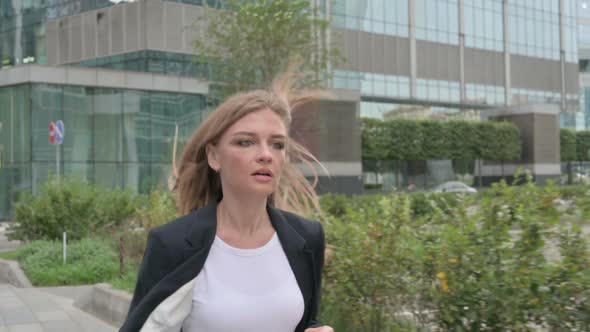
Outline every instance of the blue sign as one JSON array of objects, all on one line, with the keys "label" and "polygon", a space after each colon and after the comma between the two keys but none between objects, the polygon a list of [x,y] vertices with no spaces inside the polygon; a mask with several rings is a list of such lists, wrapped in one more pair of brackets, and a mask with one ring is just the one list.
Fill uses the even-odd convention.
[{"label": "blue sign", "polygon": [[56,144],[60,145],[63,144],[64,135],[65,133],[65,129],[64,124],[62,120],[58,120],[56,123],[55,128],[55,138]]}]

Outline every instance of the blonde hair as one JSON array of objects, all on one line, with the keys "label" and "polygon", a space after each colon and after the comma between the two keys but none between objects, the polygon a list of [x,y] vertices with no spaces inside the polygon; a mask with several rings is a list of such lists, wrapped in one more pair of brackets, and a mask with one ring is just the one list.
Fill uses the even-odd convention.
[{"label": "blonde hair", "polygon": [[[209,143],[216,143],[226,130],[247,114],[265,109],[270,109],[278,115],[289,130],[292,118],[290,112],[311,101],[329,97],[327,93],[321,90],[296,90],[295,86],[302,75],[294,73],[290,68],[286,73],[279,76],[267,90],[255,90],[236,94],[230,97],[213,111],[194,133],[184,149],[179,167],[175,173],[176,179],[173,189],[176,193],[179,211],[183,215],[202,207],[212,201],[221,199],[222,194],[220,175],[208,166],[206,148]],[[315,157],[303,146],[288,138],[286,146],[286,161],[276,190],[269,198],[269,203],[279,208],[301,214],[307,214],[319,210],[318,198],[314,188],[317,183],[318,175],[314,164],[323,167]],[[311,185],[300,169],[295,166],[295,162],[301,162],[309,167],[313,175],[314,181]]]}]

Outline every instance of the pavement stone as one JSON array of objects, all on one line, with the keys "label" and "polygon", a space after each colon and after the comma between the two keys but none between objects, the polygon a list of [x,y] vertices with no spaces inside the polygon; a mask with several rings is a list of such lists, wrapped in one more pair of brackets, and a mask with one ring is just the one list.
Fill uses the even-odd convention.
[{"label": "pavement stone", "polygon": [[10,285],[0,284],[0,332],[116,332],[116,328],[87,313],[75,307],[72,299],[54,295],[40,289],[30,288],[17,288]]},{"label": "pavement stone", "polygon": [[9,331],[10,332],[45,332],[42,326],[38,323],[32,323],[28,324],[8,325]]},{"label": "pavement stone", "polygon": [[71,321],[69,320],[57,320],[53,321],[43,322],[42,325],[45,331],[48,332],[79,332],[79,327]]}]

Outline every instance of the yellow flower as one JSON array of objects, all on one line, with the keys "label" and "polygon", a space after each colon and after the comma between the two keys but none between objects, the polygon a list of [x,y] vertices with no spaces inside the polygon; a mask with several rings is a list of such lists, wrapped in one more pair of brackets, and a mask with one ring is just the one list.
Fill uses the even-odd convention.
[{"label": "yellow flower", "polygon": [[436,276],[439,280],[439,282],[443,292],[448,293],[450,292],[450,287],[449,289],[447,278],[446,280],[446,275],[444,272],[440,272],[436,274]]},{"label": "yellow flower", "polygon": [[443,292],[448,293],[450,292],[450,289],[448,285],[448,281],[446,280],[441,280],[440,284],[443,291]]}]

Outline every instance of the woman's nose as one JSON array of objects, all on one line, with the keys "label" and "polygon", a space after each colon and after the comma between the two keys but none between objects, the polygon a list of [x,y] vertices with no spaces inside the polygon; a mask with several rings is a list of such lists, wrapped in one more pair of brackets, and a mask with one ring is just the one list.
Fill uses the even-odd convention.
[{"label": "woman's nose", "polygon": [[268,163],[272,161],[272,154],[269,146],[265,144],[261,144],[260,146],[261,146],[257,160],[257,161],[262,162]]}]

